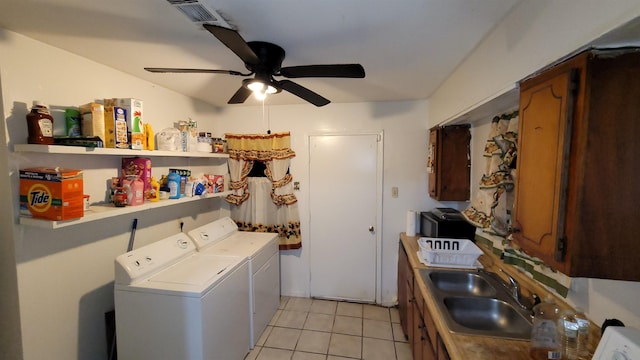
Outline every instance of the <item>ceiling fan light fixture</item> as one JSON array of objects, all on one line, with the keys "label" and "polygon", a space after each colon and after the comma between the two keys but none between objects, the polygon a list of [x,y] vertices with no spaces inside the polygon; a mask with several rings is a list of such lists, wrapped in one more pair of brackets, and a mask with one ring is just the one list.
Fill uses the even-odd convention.
[{"label": "ceiling fan light fixture", "polygon": [[255,98],[259,100],[264,100],[268,94],[274,94],[280,92],[280,89],[277,88],[269,83],[265,83],[264,81],[257,79],[252,79],[250,80],[245,80],[244,85],[245,87],[253,92]]}]

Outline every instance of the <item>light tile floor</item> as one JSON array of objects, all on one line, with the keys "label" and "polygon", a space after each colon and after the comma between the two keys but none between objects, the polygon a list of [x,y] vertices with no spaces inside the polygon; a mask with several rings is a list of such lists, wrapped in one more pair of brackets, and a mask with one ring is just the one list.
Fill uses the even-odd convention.
[{"label": "light tile floor", "polygon": [[388,308],[374,305],[293,297],[282,297],[280,306],[270,323],[259,339],[255,348],[246,356],[245,360],[324,360],[355,359],[378,360],[412,360],[411,350],[403,335],[399,320],[399,314],[397,308]]}]

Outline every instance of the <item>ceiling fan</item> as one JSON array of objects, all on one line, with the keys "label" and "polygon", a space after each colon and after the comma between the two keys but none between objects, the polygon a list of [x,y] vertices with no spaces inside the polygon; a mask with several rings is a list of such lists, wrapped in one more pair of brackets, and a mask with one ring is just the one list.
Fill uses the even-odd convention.
[{"label": "ceiling fan", "polygon": [[246,42],[237,31],[228,28],[210,24],[203,24],[204,28],[212,34],[239,57],[244,63],[249,72],[247,73],[231,70],[201,69],[169,68],[145,68],[148,72],[161,73],[217,73],[248,77],[254,75],[252,79],[244,79],[241,86],[230,99],[227,104],[236,104],[243,103],[253,93],[260,97],[285,90],[319,107],[331,103],[328,99],[307,88],[289,80],[275,80],[273,76],[281,76],[287,78],[322,77],[335,78],[365,78],[364,68],[359,64],[306,65],[300,66],[280,67],[285,57],[285,51],[279,46],[270,42],[256,41]]}]

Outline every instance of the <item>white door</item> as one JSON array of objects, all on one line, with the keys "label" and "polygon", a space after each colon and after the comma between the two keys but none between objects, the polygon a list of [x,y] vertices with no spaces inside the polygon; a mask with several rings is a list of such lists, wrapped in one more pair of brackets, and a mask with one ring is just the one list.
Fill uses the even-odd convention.
[{"label": "white door", "polygon": [[376,290],[379,277],[379,255],[380,231],[378,223],[381,218],[382,160],[382,134],[356,134],[352,135],[326,135],[310,136],[309,142],[310,194],[310,296],[364,302],[376,302]]}]

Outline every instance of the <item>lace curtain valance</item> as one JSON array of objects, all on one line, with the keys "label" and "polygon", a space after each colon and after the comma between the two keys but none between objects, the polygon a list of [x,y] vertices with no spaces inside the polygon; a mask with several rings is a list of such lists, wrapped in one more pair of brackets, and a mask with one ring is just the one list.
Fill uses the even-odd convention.
[{"label": "lace curtain valance", "polygon": [[[242,231],[261,231],[278,232],[280,240],[280,249],[296,249],[301,247],[300,225],[297,204],[297,199],[293,193],[292,177],[289,171],[290,159],[295,157],[295,153],[290,147],[290,132],[269,134],[225,134],[229,151],[229,168],[231,181],[228,188],[233,192],[227,196],[226,201],[233,205],[231,211],[232,217]],[[248,177],[256,161],[264,162],[266,179]]]}]

